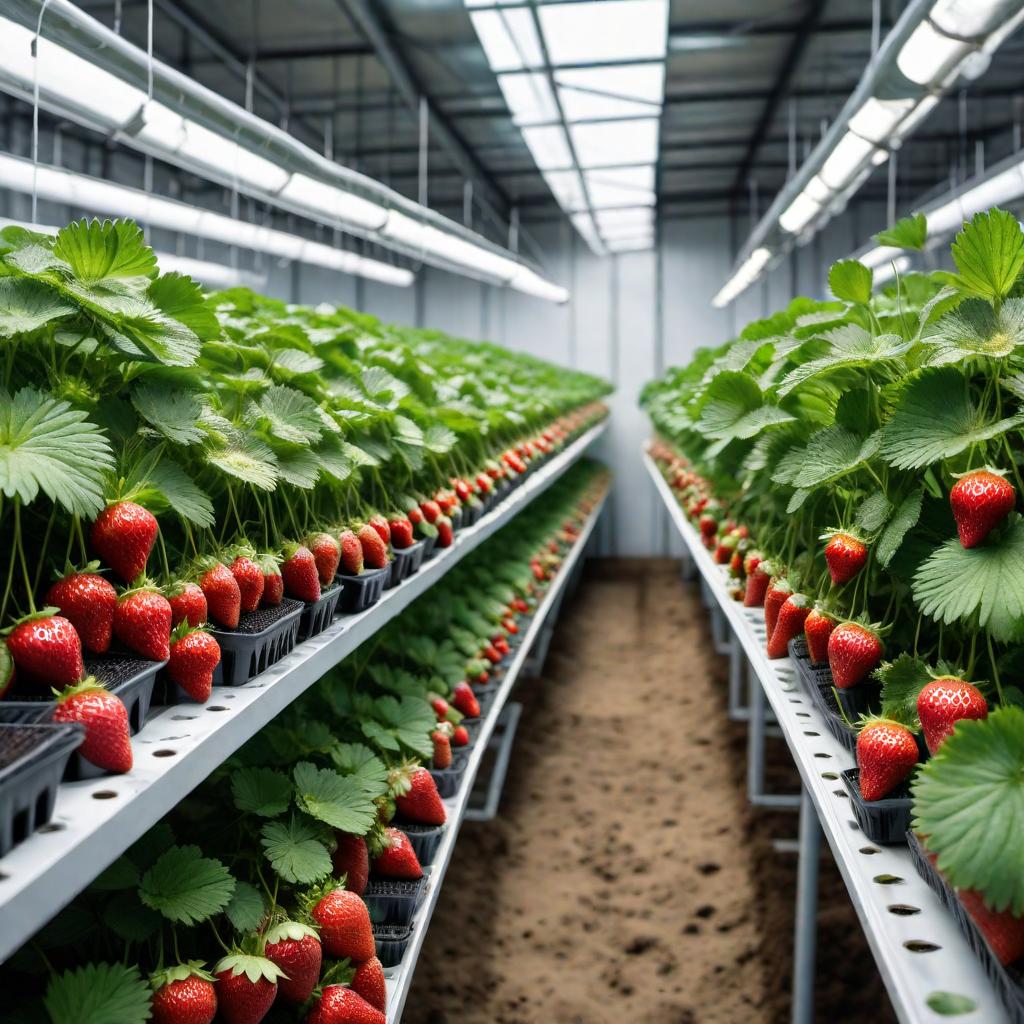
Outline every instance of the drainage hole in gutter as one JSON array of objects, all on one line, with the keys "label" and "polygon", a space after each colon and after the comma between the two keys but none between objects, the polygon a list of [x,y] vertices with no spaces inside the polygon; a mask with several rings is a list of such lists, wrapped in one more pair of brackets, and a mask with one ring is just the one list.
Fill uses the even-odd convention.
[{"label": "drainage hole in gutter", "polygon": [[235,694],[229,693],[224,695],[224,699],[227,700],[231,700],[235,699]]},{"label": "drainage hole in gutter", "polygon": [[903,943],[904,947],[912,952],[919,953],[926,953],[940,950],[942,947],[931,942],[920,940],[908,940]]},{"label": "drainage hole in gutter", "polygon": [[176,751],[169,749],[163,749],[154,751],[153,756],[156,757],[163,757],[161,758],[171,757],[176,755]]},{"label": "drainage hole in gutter", "polygon": [[859,849],[859,853],[866,855],[873,855],[878,854],[881,852],[878,848],[870,846],[866,846]]},{"label": "drainage hole in gutter", "polygon": [[115,799],[119,794],[115,791],[109,790],[99,790],[92,794],[92,799],[103,800]]},{"label": "drainage hole in gutter", "polygon": [[876,884],[885,885],[901,884],[905,881],[902,877],[889,874],[881,874],[874,876],[873,880]]},{"label": "drainage hole in gutter", "polygon": [[833,792],[836,796],[844,799],[848,799],[848,795],[846,791],[841,789],[833,790]]},{"label": "drainage hole in gutter", "polygon": [[803,734],[810,737],[819,737],[820,733],[813,731],[805,730]]},{"label": "drainage hole in gutter", "polygon": [[176,715],[171,717],[173,721],[186,721],[193,720],[198,716],[190,715]]},{"label": "drainage hole in gutter", "polygon": [[830,759],[831,755],[827,753],[823,752],[816,752],[814,755],[815,758],[824,759]]},{"label": "drainage hole in gutter", "polygon": [[64,830],[65,826],[62,824],[54,822],[50,822],[38,828],[36,831],[43,833],[49,833],[58,832]]},{"label": "drainage hole in gutter", "polygon": [[790,703],[795,704],[801,704],[803,703],[802,699],[796,698],[790,698]]},{"label": "drainage hole in gutter", "polygon": [[807,718],[811,717],[810,713],[806,712],[794,712],[797,717]]},{"label": "drainage hole in gutter", "polygon": [[887,906],[887,910],[892,914],[899,916],[912,916],[921,912],[919,908],[906,904],[895,904]]},{"label": "drainage hole in gutter", "polygon": [[839,779],[839,775],[834,772],[822,772],[821,777],[827,780],[834,781]]},{"label": "drainage hole in gutter", "polygon": [[210,712],[220,712],[230,710],[224,706],[218,705],[207,706],[206,710]]},{"label": "drainage hole in gutter", "polygon": [[852,831],[859,831],[860,827],[859,823],[855,820],[852,819],[848,821],[848,825]]}]

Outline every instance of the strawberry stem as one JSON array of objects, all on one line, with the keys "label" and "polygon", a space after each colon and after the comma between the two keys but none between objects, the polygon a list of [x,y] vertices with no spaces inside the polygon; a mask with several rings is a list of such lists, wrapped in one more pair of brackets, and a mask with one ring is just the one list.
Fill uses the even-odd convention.
[{"label": "strawberry stem", "polygon": [[993,676],[993,680],[996,687],[999,702],[1002,706],[1005,703],[994,648],[992,636],[990,630],[985,630],[987,648]]}]

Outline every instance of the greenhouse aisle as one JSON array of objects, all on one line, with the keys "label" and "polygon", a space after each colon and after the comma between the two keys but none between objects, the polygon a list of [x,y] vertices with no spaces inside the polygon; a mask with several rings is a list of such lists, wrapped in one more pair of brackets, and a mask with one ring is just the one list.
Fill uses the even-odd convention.
[{"label": "greenhouse aisle", "polygon": [[[577,596],[564,611],[542,679],[526,684],[516,698],[526,703],[498,821],[464,826],[431,927],[404,1016],[405,1024],[612,1024],[773,1024],[787,1020],[795,856],[773,852],[771,839],[792,837],[794,816],[749,812],[744,797],[745,731],[725,718],[723,661],[709,649],[706,617],[694,587],[681,587],[675,562],[591,561]],[[820,927],[818,1020],[884,1023],[894,1019],[841,880],[827,855],[822,867],[823,900],[829,900]],[[768,772],[773,789],[790,789],[796,783],[786,750],[778,742]]]}]

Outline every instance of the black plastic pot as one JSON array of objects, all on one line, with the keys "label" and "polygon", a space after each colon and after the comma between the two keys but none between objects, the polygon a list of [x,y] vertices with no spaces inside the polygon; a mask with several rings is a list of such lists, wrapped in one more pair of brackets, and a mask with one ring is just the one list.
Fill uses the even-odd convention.
[{"label": "black plastic pot", "polygon": [[465,529],[475,525],[483,515],[485,511],[483,503],[478,500],[476,503],[468,503],[462,506],[461,510],[462,516],[462,528]]},{"label": "black plastic pot", "polygon": [[394,549],[394,556],[391,566],[391,575],[389,586],[393,587],[397,585],[418,572],[423,562],[425,547],[425,541],[421,540],[404,549]]},{"label": "black plastic pot", "polygon": [[303,641],[317,635],[325,630],[336,614],[339,601],[342,595],[342,588],[340,584],[336,583],[321,591],[321,597],[315,602],[304,602],[303,611],[300,618],[298,636],[299,642]]},{"label": "black plastic pot", "polygon": [[901,844],[906,842],[906,835],[910,827],[912,811],[912,800],[909,794],[909,784],[905,782],[891,795],[876,801],[867,801],[861,796],[859,784],[859,769],[846,769],[840,774],[849,796],[855,817],[863,833],[872,841],[879,844]]},{"label": "black plastic pot", "polygon": [[453,753],[452,765],[445,769],[429,769],[439,793],[442,798],[449,798],[457,792],[464,776],[468,760],[468,752],[466,748],[458,748]]},{"label": "black plastic pot", "polygon": [[267,669],[293,650],[298,640],[300,621],[304,609],[303,602],[284,597],[279,605],[245,613],[240,616],[239,625],[233,630],[213,629],[212,633],[221,648],[221,662],[214,671],[214,685],[239,686]]},{"label": "black plastic pot", "polygon": [[402,926],[386,924],[372,926],[376,946],[377,956],[384,968],[390,968],[398,966],[404,956],[410,940],[412,931],[411,925]]},{"label": "black plastic pot", "polygon": [[404,926],[409,924],[423,896],[427,879],[423,876],[415,881],[411,880],[371,877],[362,895],[374,925],[385,924]]},{"label": "black plastic pot", "polygon": [[382,569],[367,569],[357,576],[339,573],[336,578],[341,584],[342,589],[338,608],[344,614],[354,614],[363,611],[377,603],[380,599],[390,576],[390,565]]},{"label": "black plastic pot", "polygon": [[831,734],[851,753],[855,753],[856,749],[857,733],[843,718],[831,684],[807,686],[812,701],[822,716]]},{"label": "black plastic pot", "polygon": [[881,705],[881,690],[878,684],[865,680],[847,688],[837,688],[836,692],[839,704],[847,718],[852,722],[856,723],[862,715],[868,715],[878,711]]},{"label": "black plastic pot", "polygon": [[19,724],[0,724],[0,858],[50,820],[53,814],[57,791],[69,759],[84,737],[85,728],[76,724]]},{"label": "black plastic pot", "polygon": [[987,975],[1003,1004],[1011,1024],[1024,1024],[1024,977],[1020,971],[1004,967],[992,951],[987,941],[977,927],[952,888],[931,861],[916,835],[909,831],[906,838],[914,864],[919,874],[949,909],[976,956],[980,960]]},{"label": "black plastic pot", "polygon": [[446,824],[438,825],[429,825],[404,821],[399,818],[392,823],[407,835],[421,865],[425,868],[431,864],[445,832]]}]

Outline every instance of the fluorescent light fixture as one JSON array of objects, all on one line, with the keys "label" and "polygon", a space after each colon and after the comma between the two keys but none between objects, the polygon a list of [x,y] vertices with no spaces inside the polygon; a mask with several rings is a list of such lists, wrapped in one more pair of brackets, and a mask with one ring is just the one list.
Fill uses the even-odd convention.
[{"label": "fluorescent light fixture", "polygon": [[819,175],[816,175],[810,179],[805,187],[804,191],[809,198],[822,206],[834,197],[834,192],[822,181]]},{"label": "fluorescent light fixture", "polygon": [[651,63],[586,69],[568,69],[556,70],[554,75],[565,117],[569,122],[578,121],[659,114],[663,102],[665,69],[662,63]]},{"label": "fluorescent light fixture", "polygon": [[752,251],[742,265],[737,269],[711,302],[715,308],[722,308],[729,304],[752,284],[760,275],[762,271],[771,258],[771,251],[766,247],[762,246]]},{"label": "fluorescent light fixture", "polygon": [[522,129],[522,135],[539,169],[543,171],[570,168],[574,167],[572,155],[564,128],[560,125],[526,127]]},{"label": "fluorescent light fixture", "polygon": [[914,108],[916,100],[910,98],[894,100],[881,100],[871,96],[852,117],[849,122],[849,129],[865,139],[877,144],[883,144],[889,141],[897,124]]},{"label": "fluorescent light fixture", "polygon": [[330,219],[356,225],[367,230],[379,230],[387,221],[389,214],[385,208],[334,186],[300,173],[292,174],[280,194],[281,198],[307,211],[316,219]]},{"label": "fluorescent light fixture", "polygon": [[874,152],[875,148],[871,143],[848,131],[837,144],[823,165],[819,175],[823,183],[838,192],[850,182],[861,168],[865,160]]},{"label": "fluorescent light fixture", "polygon": [[537,10],[552,65],[581,63],[612,62],[661,58],[666,55],[668,20],[668,0],[596,0],[596,2],[550,3],[538,5]]},{"label": "fluorescent light fixture", "polygon": [[659,122],[657,118],[574,124],[570,126],[573,144],[582,169],[611,165],[655,163],[658,154]]},{"label": "fluorescent light fixture", "polygon": [[513,122],[518,126],[534,125],[559,120],[558,107],[547,74],[542,72],[499,73],[498,82],[506,102],[513,115]]},{"label": "fluorescent light fixture", "polygon": [[822,206],[812,199],[805,191],[797,196],[790,205],[779,217],[779,224],[786,231],[792,234],[798,234],[821,212]]},{"label": "fluorescent light fixture", "polygon": [[937,28],[950,35],[968,38],[976,38],[986,35],[998,26],[1005,17],[1011,5],[1002,0],[937,0],[929,14],[929,18]]},{"label": "fluorescent light fixture", "polygon": [[516,275],[509,283],[509,287],[528,295],[558,304],[563,304],[569,301],[570,294],[567,289],[547,281],[525,266],[520,266]]},{"label": "fluorescent light fixture", "polygon": [[897,66],[907,79],[919,85],[926,86],[938,83],[973,50],[972,44],[945,35],[938,31],[928,21],[922,21],[904,44],[897,58]]},{"label": "fluorescent light fixture", "polygon": [[587,204],[580,173],[575,170],[565,170],[561,171],[544,171],[542,174],[552,193],[561,208],[568,211],[585,209]]}]

